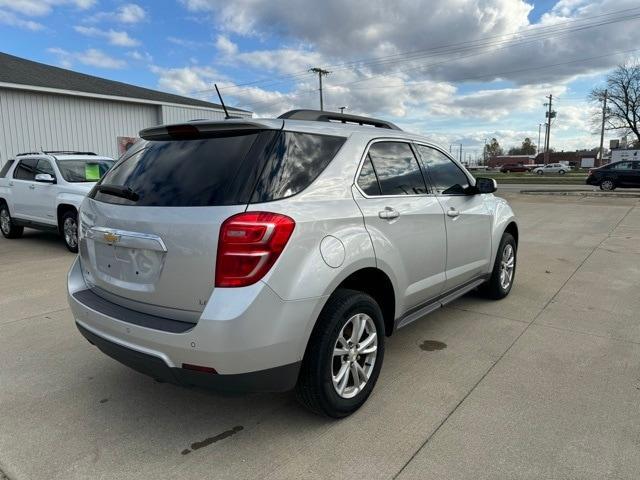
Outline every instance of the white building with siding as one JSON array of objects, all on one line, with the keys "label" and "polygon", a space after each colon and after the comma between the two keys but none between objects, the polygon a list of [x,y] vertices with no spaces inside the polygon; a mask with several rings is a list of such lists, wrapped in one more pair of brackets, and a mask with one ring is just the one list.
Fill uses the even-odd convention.
[{"label": "white building with siding", "polygon": [[[119,156],[118,137],[136,137],[141,129],[161,124],[176,123],[197,119],[224,119],[224,112],[221,105],[117,82],[27,60],[0,52],[0,166],[18,153],[45,150],[66,150],[89,151],[115,158]],[[238,117],[252,117],[251,112],[227,106],[230,115]]]}]

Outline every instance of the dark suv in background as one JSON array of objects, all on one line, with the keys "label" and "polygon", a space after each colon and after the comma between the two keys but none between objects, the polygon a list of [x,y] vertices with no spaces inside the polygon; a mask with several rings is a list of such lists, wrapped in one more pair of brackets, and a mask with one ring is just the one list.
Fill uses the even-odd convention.
[{"label": "dark suv in background", "polygon": [[603,166],[589,171],[589,175],[586,181],[587,184],[597,186],[602,190],[612,191],[616,188],[640,188],[640,161],[620,161]]}]

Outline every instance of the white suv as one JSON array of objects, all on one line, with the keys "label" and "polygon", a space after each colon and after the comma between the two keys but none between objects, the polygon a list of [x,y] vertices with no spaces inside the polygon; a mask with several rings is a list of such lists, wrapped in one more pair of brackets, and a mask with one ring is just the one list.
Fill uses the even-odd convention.
[{"label": "white suv", "polygon": [[372,390],[382,366],[386,336],[473,289],[480,288],[491,298],[504,298],[513,286],[519,228],[508,202],[494,196],[495,180],[474,178],[443,149],[420,136],[404,132],[392,124],[371,118],[304,110],[289,112],[277,119],[232,119],[156,127],[140,132],[143,139],[105,175],[83,202],[79,216],[80,253],[68,275],[68,297],[79,332],[106,354],[139,371],[165,381],[235,391],[280,391],[295,388],[299,399],[312,411],[335,417],[347,416],[363,404]]},{"label": "white suv", "polygon": [[21,236],[25,227],[58,231],[63,237],[67,248],[73,252],[78,252],[77,233],[77,210],[85,196],[100,178],[114,163],[113,159],[96,155],[90,152],[36,152],[16,155],[15,160],[9,160],[0,171],[0,230],[5,238],[17,238]]}]

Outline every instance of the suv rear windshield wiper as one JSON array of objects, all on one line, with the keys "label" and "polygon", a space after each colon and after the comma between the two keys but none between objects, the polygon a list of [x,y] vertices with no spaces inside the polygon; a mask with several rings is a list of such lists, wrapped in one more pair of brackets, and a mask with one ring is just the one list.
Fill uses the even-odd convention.
[{"label": "suv rear windshield wiper", "polygon": [[135,201],[139,200],[139,195],[129,187],[117,185],[101,184],[96,187],[98,192],[110,195],[127,199],[135,202]]}]

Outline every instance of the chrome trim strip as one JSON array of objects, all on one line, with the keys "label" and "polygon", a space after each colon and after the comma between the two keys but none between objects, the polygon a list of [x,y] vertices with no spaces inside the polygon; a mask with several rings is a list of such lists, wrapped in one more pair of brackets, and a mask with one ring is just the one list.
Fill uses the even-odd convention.
[{"label": "chrome trim strip", "polygon": [[[161,238],[157,235],[113,229],[105,227],[93,226],[86,233],[86,238],[91,239],[98,242],[126,247],[145,249],[163,252],[167,253],[167,247]],[[111,235],[118,237],[117,242],[110,242],[104,236]]]}]

